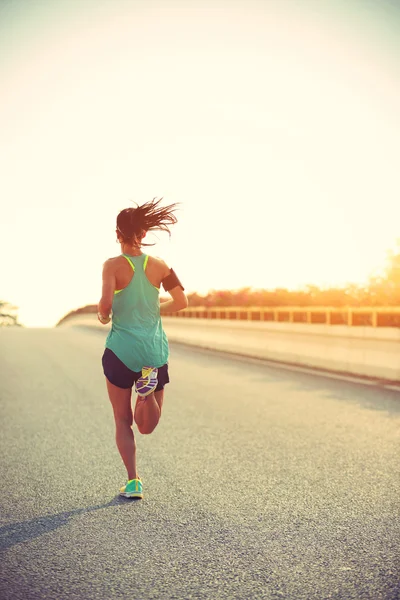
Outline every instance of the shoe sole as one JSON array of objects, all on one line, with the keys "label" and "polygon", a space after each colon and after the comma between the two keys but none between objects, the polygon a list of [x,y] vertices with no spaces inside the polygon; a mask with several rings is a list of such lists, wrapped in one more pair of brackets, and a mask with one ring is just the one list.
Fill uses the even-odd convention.
[{"label": "shoe sole", "polygon": [[[150,394],[154,392],[158,384],[158,369],[154,369],[150,376],[140,377],[135,383],[135,390],[138,395],[145,397]],[[142,388],[139,392],[138,385]]]},{"label": "shoe sole", "polygon": [[128,493],[120,492],[120,495],[127,498],[132,498],[143,499],[143,494],[138,492]]},{"label": "shoe sole", "polygon": [[137,385],[135,383],[135,390],[137,394],[145,397],[145,396],[149,395],[155,391],[158,384],[158,380],[153,384],[148,384],[144,386],[139,390]]}]

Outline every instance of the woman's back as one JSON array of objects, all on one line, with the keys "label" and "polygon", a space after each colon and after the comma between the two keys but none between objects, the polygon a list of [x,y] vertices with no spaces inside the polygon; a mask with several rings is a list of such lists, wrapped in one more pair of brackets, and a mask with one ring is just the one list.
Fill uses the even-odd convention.
[{"label": "woman's back", "polygon": [[124,256],[135,259],[141,257],[139,256],[147,257],[147,262],[145,266],[145,273],[147,278],[152,285],[157,288],[160,288],[163,279],[169,270],[167,265],[162,259],[148,255],[142,254],[135,256],[126,253],[108,260],[114,264],[114,268],[116,281],[116,291],[125,288],[131,282],[133,275],[133,270],[131,266]]},{"label": "woman's back", "polygon": [[162,280],[165,275],[165,263],[159,259],[154,259],[143,253],[138,255],[131,255],[125,254],[110,260],[110,266],[115,272],[115,288],[112,309],[112,327],[105,344],[131,371],[140,371],[144,365],[151,365],[159,367],[168,361],[168,341],[161,322],[159,298],[159,288]]}]

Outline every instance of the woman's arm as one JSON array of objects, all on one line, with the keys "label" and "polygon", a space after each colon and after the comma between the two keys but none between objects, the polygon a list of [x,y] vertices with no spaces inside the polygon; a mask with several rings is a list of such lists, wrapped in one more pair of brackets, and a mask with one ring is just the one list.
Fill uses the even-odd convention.
[{"label": "woman's arm", "polygon": [[113,261],[109,260],[103,264],[102,285],[102,295],[98,305],[98,319],[103,324],[107,324],[110,320],[114,292],[116,288],[116,279]]},{"label": "woman's arm", "polygon": [[172,298],[160,304],[160,310],[163,312],[177,312],[184,309],[188,306],[188,300],[181,286],[177,286],[172,289],[168,291]]},{"label": "woman's arm", "polygon": [[165,312],[177,312],[184,309],[188,306],[188,300],[184,292],[184,288],[173,270],[162,259],[158,258],[158,260],[162,268],[162,277],[161,284],[166,292],[167,292],[171,295],[171,299],[160,301],[160,311]]},{"label": "woman's arm", "polygon": [[163,280],[162,284],[165,290],[171,295],[172,299],[166,301],[161,303],[160,309],[166,312],[176,312],[185,309],[188,305],[188,300],[186,295],[184,292],[184,288],[173,270],[174,269],[169,269],[166,276]]}]

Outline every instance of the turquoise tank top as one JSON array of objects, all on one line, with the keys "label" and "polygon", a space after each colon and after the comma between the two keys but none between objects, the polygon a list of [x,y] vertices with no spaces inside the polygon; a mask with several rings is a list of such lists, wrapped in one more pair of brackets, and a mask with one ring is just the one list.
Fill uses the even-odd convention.
[{"label": "turquoise tank top", "polygon": [[141,372],[143,366],[161,367],[169,360],[169,346],[167,337],[163,329],[160,315],[159,296],[159,289],[152,285],[146,276],[145,271],[149,255],[132,256],[123,254],[132,267],[134,273],[130,282],[126,288],[114,292],[112,308],[112,326],[106,340],[105,347],[110,349],[131,371]]}]

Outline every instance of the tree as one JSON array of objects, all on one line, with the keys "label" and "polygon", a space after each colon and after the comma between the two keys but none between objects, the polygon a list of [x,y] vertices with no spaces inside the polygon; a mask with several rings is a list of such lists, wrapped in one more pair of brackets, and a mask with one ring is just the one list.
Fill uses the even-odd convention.
[{"label": "tree", "polygon": [[399,297],[400,283],[400,240],[397,240],[397,246],[396,250],[389,253],[388,262],[387,268],[385,273],[385,277],[390,287],[393,291],[396,296]]},{"label": "tree", "polygon": [[370,305],[378,305],[395,306],[400,304],[400,240],[398,240],[396,249],[388,253],[388,258],[386,267],[380,275],[371,276],[368,288]]},{"label": "tree", "polygon": [[0,300],[0,327],[17,326],[22,326],[18,321],[18,317],[16,313],[18,308],[5,301]]}]

